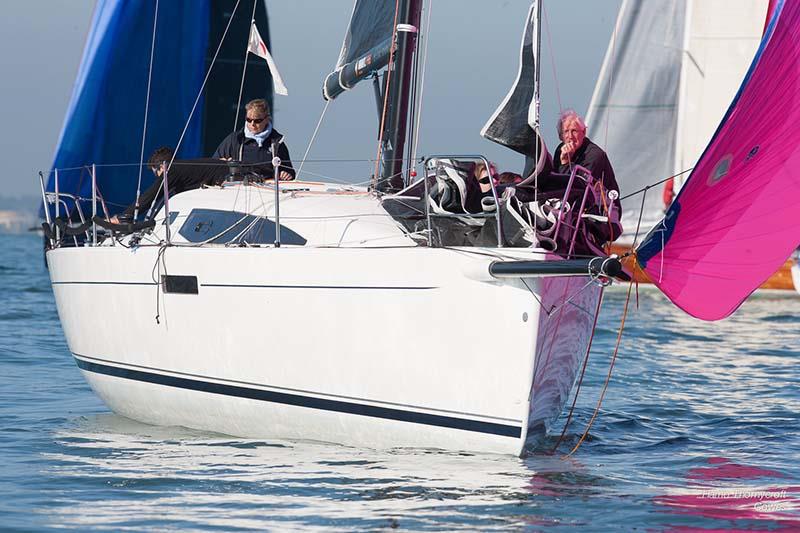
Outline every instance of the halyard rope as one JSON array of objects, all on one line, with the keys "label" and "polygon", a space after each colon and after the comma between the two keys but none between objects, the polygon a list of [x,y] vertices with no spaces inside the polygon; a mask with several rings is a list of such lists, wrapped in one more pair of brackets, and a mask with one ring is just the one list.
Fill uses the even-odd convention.
[{"label": "halyard rope", "polygon": [[134,221],[138,218],[139,204],[139,200],[141,193],[141,186],[144,161],[144,155],[147,126],[151,88],[152,72],[156,35],[158,15],[158,10],[159,2],[156,0],[155,6],[149,65],[148,75],[147,90],[144,115],[139,169],[133,219]]},{"label": "halyard rope", "polygon": [[321,114],[315,129],[310,139],[305,152],[298,171],[296,177],[299,181],[307,157],[313,144],[315,140],[322,123],[327,110],[331,100],[327,100]]}]

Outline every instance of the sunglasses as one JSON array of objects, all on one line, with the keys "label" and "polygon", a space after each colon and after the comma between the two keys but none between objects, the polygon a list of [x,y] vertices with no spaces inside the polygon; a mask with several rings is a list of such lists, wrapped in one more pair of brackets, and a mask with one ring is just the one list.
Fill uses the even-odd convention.
[{"label": "sunglasses", "polygon": [[254,118],[246,117],[246,122],[256,124],[260,124],[265,120],[267,120],[267,117],[258,118]]}]

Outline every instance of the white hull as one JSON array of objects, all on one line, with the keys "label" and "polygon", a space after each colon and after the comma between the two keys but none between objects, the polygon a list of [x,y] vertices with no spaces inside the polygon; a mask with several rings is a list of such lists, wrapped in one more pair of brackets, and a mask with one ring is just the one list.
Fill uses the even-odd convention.
[{"label": "white hull", "polygon": [[[158,248],[141,248],[134,253],[118,246],[54,250],[48,253],[54,292],[68,344],[91,386],[112,410],[129,418],[160,425],[178,425],[247,437],[309,439],[372,447],[406,446],[521,453],[532,426],[534,440],[561,411],[590,332],[598,288],[583,291],[569,304],[548,318],[522,281],[476,281],[462,274],[476,259],[456,251],[424,248],[379,250],[282,248],[260,249],[169,248],[164,256],[168,274],[197,275],[199,294],[166,294],[151,281]],[[574,295],[586,282],[586,278],[546,278],[530,282],[548,307]],[[536,386],[530,396],[534,365],[538,366]],[[157,296],[161,317],[155,321]]]},{"label": "white hull", "polygon": [[791,268],[791,273],[794,289],[800,294],[800,264],[799,266],[796,258]]},{"label": "white hull", "polygon": [[[496,280],[486,274],[490,261],[509,259],[544,260],[542,250],[497,248],[432,248],[415,245],[387,218],[362,215],[381,208],[370,196],[342,195],[321,203],[317,194],[295,195],[280,204],[290,227],[308,239],[307,246],[228,247],[219,245],[190,246],[175,232],[172,246],[145,245],[129,249],[120,245],[53,249],[47,255],[57,307],[70,350],[93,389],[114,412],[146,423],[183,426],[245,437],[306,439],[377,448],[424,447],[519,454],[536,443],[563,408],[590,335],[600,289],[583,276]],[[269,211],[268,196],[256,188],[198,191],[177,196],[171,208],[179,213],[176,229],[196,205],[230,208],[230,199],[249,194],[255,210]],[[323,227],[317,219],[299,217],[310,206],[339,204],[363,213],[351,220],[337,218]],[[197,281],[196,294],[165,292],[165,285],[154,282],[164,276],[193,276]],[[363,242],[377,234],[382,244],[393,239],[393,246],[367,248]],[[326,245],[349,240],[362,243],[354,247]],[[163,238],[164,226],[157,227],[154,239]]]}]

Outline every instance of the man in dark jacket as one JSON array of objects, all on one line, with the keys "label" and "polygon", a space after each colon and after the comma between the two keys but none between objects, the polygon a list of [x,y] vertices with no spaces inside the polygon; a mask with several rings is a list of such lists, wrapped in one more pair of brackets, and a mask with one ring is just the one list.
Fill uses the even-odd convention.
[{"label": "man in dark jacket", "polygon": [[[149,188],[141,194],[138,200],[138,216],[146,215],[156,197],[163,194],[162,184],[165,167],[171,163],[168,174],[169,192],[171,196],[185,191],[199,188],[205,185],[216,185],[224,181],[229,173],[229,166],[218,159],[206,158],[179,160],[172,161],[173,156],[173,150],[168,147],[162,147],[155,150],[148,160],[147,166],[155,174],[156,178]],[[132,220],[137,206],[136,202],[127,207],[125,211],[118,216],[112,217],[111,222],[116,223]]]},{"label": "man in dark jacket", "polygon": [[[590,225],[590,229],[603,228],[602,233],[597,235],[599,241],[612,241],[619,237],[622,232],[622,227],[619,222],[621,215],[621,206],[619,198],[619,189],[614,172],[606,153],[586,136],[586,126],[583,120],[574,110],[569,109],[561,113],[557,126],[558,135],[561,142],[557,147],[554,153],[554,163],[558,173],[567,174],[571,172],[573,165],[579,165],[589,170],[595,179],[599,180],[603,183],[605,201],[611,212],[611,217],[608,224]],[[606,208],[591,214],[606,215]]]},{"label": "man in dark jacket", "polygon": [[595,178],[601,180],[607,191],[616,191],[618,196],[619,189],[612,166],[605,152],[598,146],[586,137],[586,127],[581,117],[574,110],[566,110],[561,114],[557,126],[558,135],[561,142],[557,147],[554,154],[554,161],[558,172],[564,174],[570,174],[573,165],[579,165],[589,170]]},{"label": "man in dark jacket", "polygon": [[245,126],[241,129],[230,134],[222,141],[212,157],[219,159],[241,161],[245,170],[249,168],[268,179],[273,179],[272,152],[273,144],[276,148],[276,154],[281,160],[278,176],[280,180],[292,180],[295,176],[288,149],[283,141],[283,136],[273,128],[268,103],[263,99],[256,99],[247,103],[245,107],[246,111]]}]

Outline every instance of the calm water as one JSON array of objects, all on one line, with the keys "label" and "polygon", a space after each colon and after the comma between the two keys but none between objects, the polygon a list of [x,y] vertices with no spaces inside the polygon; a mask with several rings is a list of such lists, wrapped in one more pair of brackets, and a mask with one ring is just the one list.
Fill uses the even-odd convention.
[{"label": "calm water", "polygon": [[800,297],[767,294],[752,298],[731,319],[715,324],[702,323],[682,314],[653,290],[641,290],[638,310],[632,309],[609,392],[589,438],[574,456],[564,459],[564,452],[575,443],[591,415],[607,371],[625,296],[620,289],[608,293],[577,415],[560,453],[521,458],[399,450],[382,452],[313,443],[240,439],[182,429],[146,426],[111,414],[91,392],[69,355],[60,327],[36,236],[0,236],[0,529],[205,530],[502,530],[639,529],[651,531],[766,530],[800,530],[800,352]]}]

